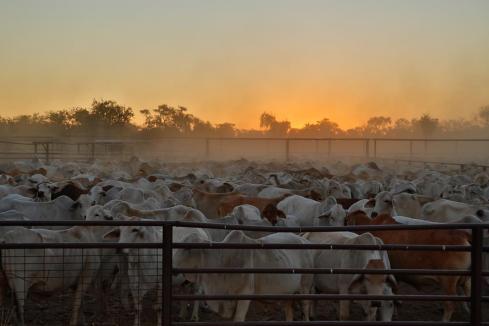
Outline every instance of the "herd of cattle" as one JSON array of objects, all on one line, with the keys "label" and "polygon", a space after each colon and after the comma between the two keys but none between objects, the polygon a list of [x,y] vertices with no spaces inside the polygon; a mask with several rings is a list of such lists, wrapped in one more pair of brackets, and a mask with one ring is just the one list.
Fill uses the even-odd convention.
[{"label": "herd of cattle", "polygon": [[[37,161],[22,161],[0,165],[0,220],[169,220],[267,226],[322,226],[451,223],[481,223],[489,220],[489,174],[468,164],[463,172],[444,167],[380,166],[373,162],[349,165],[339,162],[315,167],[311,164],[259,163],[246,161],[170,164],[146,162],[133,158],[126,162],[96,162],[92,163],[56,162],[47,165]],[[159,326],[161,322],[162,253],[160,249],[131,248],[122,249],[5,249],[1,250],[0,295],[1,305],[14,304],[18,323],[24,325],[25,300],[33,293],[53,294],[74,288],[71,325],[79,324],[82,298],[89,291],[97,291],[102,301],[108,288],[119,291],[121,305],[135,312],[134,325],[140,325],[143,299],[148,292],[157,290],[155,309]],[[357,250],[217,249],[173,249],[173,266],[179,268],[260,268],[447,269],[468,270],[471,266],[470,252],[446,251],[441,252]],[[323,293],[385,295],[396,293],[400,281],[419,287],[428,282],[434,283],[447,295],[470,294],[470,277],[445,275],[320,274],[203,274],[174,275],[174,287],[190,283],[197,294],[300,294]],[[270,243],[304,244],[308,243],[365,245],[404,244],[471,245],[470,230],[403,230],[356,233],[348,232],[272,233],[218,229],[175,227],[173,242]],[[0,241],[6,244],[104,242],[139,243],[162,242],[162,228],[151,226],[92,227],[88,226],[31,228],[3,226],[0,230]],[[223,317],[244,322],[250,304],[249,300],[227,301],[194,302],[190,319],[199,321],[199,310],[204,306]],[[367,320],[391,321],[396,308],[395,301],[359,301]],[[306,300],[300,303],[303,320],[315,317],[315,305]],[[341,300],[338,309],[338,319],[349,320],[351,301]],[[442,319],[449,322],[455,309],[455,302],[445,302]],[[293,320],[295,304],[291,301],[283,301],[286,320]],[[182,304],[180,314],[185,319],[187,305]]]}]

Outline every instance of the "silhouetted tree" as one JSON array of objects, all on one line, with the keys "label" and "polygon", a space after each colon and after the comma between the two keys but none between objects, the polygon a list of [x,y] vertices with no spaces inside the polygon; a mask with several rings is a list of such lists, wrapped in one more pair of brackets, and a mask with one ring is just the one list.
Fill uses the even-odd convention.
[{"label": "silhouetted tree", "polygon": [[432,136],[435,132],[437,129],[439,125],[439,120],[435,118],[433,118],[428,114],[424,114],[418,119],[413,121],[413,125],[417,126],[420,130],[422,133],[424,137],[428,138]]},{"label": "silhouetted tree", "polygon": [[390,117],[378,116],[374,116],[376,117],[371,117],[367,122],[367,124],[365,130],[368,135],[373,136],[385,136],[388,132],[390,128],[392,121]]},{"label": "silhouetted tree", "polygon": [[277,137],[282,137],[286,136],[290,128],[290,122],[286,120],[282,121],[277,121],[275,116],[271,114],[264,112],[260,117],[260,127],[268,129],[267,132],[270,136]]},{"label": "silhouetted tree", "polygon": [[219,124],[216,124],[215,128],[215,132],[217,137],[234,137],[236,134],[235,128],[235,124],[229,123],[223,123]]},{"label": "silhouetted tree", "polygon": [[485,106],[480,108],[478,113],[478,117],[482,122],[485,127],[489,127],[489,105]]}]

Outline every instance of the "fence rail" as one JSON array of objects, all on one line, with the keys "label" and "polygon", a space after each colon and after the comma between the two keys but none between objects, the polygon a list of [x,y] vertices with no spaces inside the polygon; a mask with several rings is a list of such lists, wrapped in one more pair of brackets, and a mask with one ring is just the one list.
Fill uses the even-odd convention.
[{"label": "fence rail", "polygon": [[[160,271],[162,279],[161,296],[162,326],[213,326],[236,325],[249,326],[302,325],[306,326],[321,325],[404,325],[415,326],[438,325],[489,325],[482,321],[482,302],[488,302],[489,298],[482,295],[482,289],[484,285],[483,276],[489,275],[489,271],[483,271],[482,262],[482,253],[489,251],[489,247],[483,247],[483,230],[489,228],[489,224],[451,224],[405,225],[354,226],[336,227],[309,227],[305,228],[289,227],[274,227],[235,225],[174,221],[0,221],[0,227],[11,226],[79,226],[92,227],[143,226],[162,227],[162,243],[116,243],[112,242],[96,243],[0,243],[1,252],[9,249],[92,248],[146,248],[161,249],[162,261]],[[228,322],[177,322],[172,319],[172,301],[181,301],[184,300],[353,300],[375,300],[440,301],[471,302],[470,322],[409,322],[405,321],[385,322],[321,321],[303,322],[293,322],[255,321],[234,323]],[[363,274],[422,275],[452,275],[471,276],[471,296],[451,295],[394,295],[336,294],[251,294],[175,295],[172,289],[172,276],[178,273],[188,273],[192,274],[205,273],[265,273],[276,274],[280,273],[295,274],[350,274],[359,273]],[[470,251],[472,262],[470,270],[396,269],[355,269],[285,268],[178,268],[173,266],[173,248],[204,248],[210,250],[236,248],[242,250],[252,249],[263,250],[277,248],[288,249],[335,250],[339,249],[368,250],[440,251]],[[374,231],[403,230],[425,230],[432,229],[443,230],[466,229],[472,231],[472,242],[470,246],[416,245],[399,245],[393,244],[375,245],[283,244],[206,243],[181,243],[173,241],[173,232],[175,227],[182,227],[255,231],[288,232]]]},{"label": "fence rail", "polygon": [[410,139],[398,138],[264,138],[229,138],[169,137],[164,138],[138,140],[118,139],[85,140],[75,139],[37,139],[20,141],[13,139],[0,140],[0,155],[5,159],[39,158],[48,162],[55,159],[89,161],[96,159],[121,159],[135,155],[148,158],[158,158],[171,161],[206,160],[224,160],[245,158],[262,160],[267,159],[290,161],[298,159],[308,159],[321,160],[333,158],[351,158],[395,160],[399,162],[435,164],[464,165],[468,163],[478,163],[480,167],[489,168],[489,139],[464,139],[414,138]]}]

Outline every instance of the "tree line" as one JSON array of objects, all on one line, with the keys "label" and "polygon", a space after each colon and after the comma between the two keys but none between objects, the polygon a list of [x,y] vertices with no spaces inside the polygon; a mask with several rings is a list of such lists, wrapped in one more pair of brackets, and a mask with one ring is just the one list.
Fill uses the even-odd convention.
[{"label": "tree line", "polygon": [[259,119],[261,129],[238,129],[234,123],[213,124],[190,113],[188,109],[182,106],[174,107],[164,104],[154,109],[143,109],[139,111],[144,118],[142,125],[137,125],[134,121],[135,114],[133,109],[111,100],[94,100],[89,107],[77,107],[64,110],[52,111],[42,114],[20,115],[13,117],[0,117],[0,137],[35,136],[68,137],[132,137],[145,138],[191,136],[196,137],[295,137],[299,138],[358,137],[398,138],[431,137],[450,137],[455,138],[474,137],[489,138],[489,105],[480,108],[473,119],[440,119],[427,114],[410,119],[401,118],[396,120],[386,116],[375,116],[370,118],[362,125],[349,129],[343,129],[335,122],[327,118],[307,124],[301,128],[292,128],[289,120],[278,120],[274,114],[267,112],[262,113]]}]

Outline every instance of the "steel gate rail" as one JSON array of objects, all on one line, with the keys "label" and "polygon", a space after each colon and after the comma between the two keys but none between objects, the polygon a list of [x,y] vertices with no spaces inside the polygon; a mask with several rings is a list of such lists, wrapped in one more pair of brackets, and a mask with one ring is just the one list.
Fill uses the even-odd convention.
[{"label": "steel gate rail", "polygon": [[[0,243],[0,250],[8,249],[89,248],[145,248],[162,249],[162,326],[169,326],[290,326],[340,325],[346,326],[381,325],[410,326],[451,325],[463,326],[468,325],[489,325],[489,322],[482,322],[482,302],[489,302],[489,297],[482,296],[483,276],[489,276],[489,271],[483,271],[482,260],[482,252],[489,252],[489,247],[483,247],[483,230],[489,228],[489,224],[452,224],[355,226],[335,227],[269,227],[242,225],[230,225],[175,221],[0,221],[0,226],[24,226],[29,227],[54,226],[151,226],[163,228],[163,243],[86,243]],[[191,300],[258,300],[256,299],[275,300],[394,300],[417,301],[444,301],[471,302],[470,322],[434,322],[400,321],[386,322],[346,321],[299,321],[289,322],[279,321],[223,322],[172,322],[172,301]],[[172,291],[172,275],[177,273],[262,273],[331,274],[350,274],[359,273],[363,274],[422,275],[462,275],[471,277],[471,296],[447,295],[366,295],[302,294],[280,295],[255,294],[239,295],[174,295]],[[413,251],[448,251],[471,252],[471,270],[396,269],[383,270],[375,269],[282,268],[174,268],[172,261],[172,249],[178,248],[229,249],[256,249],[265,250],[279,248],[295,250],[314,249],[392,250]],[[305,244],[270,244],[214,243],[173,243],[173,227],[189,227],[196,228],[276,232],[317,232],[350,231],[423,230],[432,229],[443,230],[466,229],[472,231],[472,242],[470,246],[440,245],[401,245],[395,244],[373,245]]]}]

